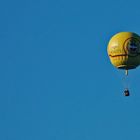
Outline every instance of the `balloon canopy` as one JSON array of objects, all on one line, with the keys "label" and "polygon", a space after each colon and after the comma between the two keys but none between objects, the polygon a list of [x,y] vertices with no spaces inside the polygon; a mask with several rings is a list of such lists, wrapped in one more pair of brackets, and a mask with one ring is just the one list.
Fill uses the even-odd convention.
[{"label": "balloon canopy", "polygon": [[109,57],[111,62],[116,68],[128,70],[131,69],[133,69],[140,65],[140,36],[135,33],[129,32],[120,32],[115,35],[110,39],[107,50],[108,54]]}]

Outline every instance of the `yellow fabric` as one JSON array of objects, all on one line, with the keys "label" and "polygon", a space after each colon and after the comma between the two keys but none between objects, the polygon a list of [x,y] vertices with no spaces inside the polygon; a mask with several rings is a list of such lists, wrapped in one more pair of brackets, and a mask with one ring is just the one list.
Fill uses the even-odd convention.
[{"label": "yellow fabric", "polygon": [[139,64],[140,66],[140,36],[134,33],[130,32],[120,32],[113,36],[109,42],[107,50],[110,60],[113,65],[118,68],[125,69],[129,69],[136,68]]}]

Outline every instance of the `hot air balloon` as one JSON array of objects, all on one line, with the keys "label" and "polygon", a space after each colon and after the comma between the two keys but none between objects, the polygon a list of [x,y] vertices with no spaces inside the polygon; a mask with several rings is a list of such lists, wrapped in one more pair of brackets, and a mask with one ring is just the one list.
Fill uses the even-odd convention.
[{"label": "hot air balloon", "polygon": [[[134,69],[140,65],[140,36],[138,34],[131,32],[121,32],[116,34],[110,39],[107,50],[108,54],[108,55],[113,66],[114,66],[119,69],[125,70],[125,75],[128,76],[128,70],[133,69]],[[127,87],[124,92],[125,96],[129,96],[129,91]]]}]

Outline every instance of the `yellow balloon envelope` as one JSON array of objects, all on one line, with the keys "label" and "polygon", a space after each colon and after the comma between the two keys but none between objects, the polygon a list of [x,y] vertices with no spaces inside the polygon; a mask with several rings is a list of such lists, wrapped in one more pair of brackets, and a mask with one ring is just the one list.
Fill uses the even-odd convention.
[{"label": "yellow balloon envelope", "polygon": [[133,69],[140,65],[140,36],[135,33],[129,32],[121,32],[119,33],[118,33],[111,38],[108,45],[108,50],[107,48],[108,55],[112,64],[116,67],[120,69],[124,69],[126,70]]}]

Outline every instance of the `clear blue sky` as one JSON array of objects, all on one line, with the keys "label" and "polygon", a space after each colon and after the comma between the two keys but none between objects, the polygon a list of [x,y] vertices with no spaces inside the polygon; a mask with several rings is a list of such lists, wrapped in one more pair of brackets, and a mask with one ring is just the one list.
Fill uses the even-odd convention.
[{"label": "clear blue sky", "polygon": [[131,31],[140,34],[140,4],[139,0],[119,0],[115,1],[111,0],[50,0],[1,0],[0,3],[0,140],[140,140],[140,85],[140,68],[130,72],[130,84],[131,96],[127,98],[122,95],[124,89],[123,82],[123,72],[115,69],[110,63],[106,51],[108,42],[111,36],[120,31]]}]

